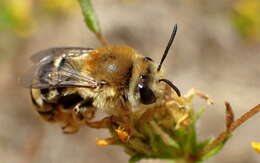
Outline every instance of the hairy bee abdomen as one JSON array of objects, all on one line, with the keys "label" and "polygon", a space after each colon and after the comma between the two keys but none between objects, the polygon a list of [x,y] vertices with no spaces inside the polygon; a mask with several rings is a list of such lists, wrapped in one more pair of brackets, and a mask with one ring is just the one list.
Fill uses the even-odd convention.
[{"label": "hairy bee abdomen", "polygon": [[64,125],[63,126],[62,128],[65,133],[73,133],[78,131],[80,127],[84,124],[84,120],[88,119],[91,113],[88,113],[89,108],[93,108],[92,102],[94,101],[91,99],[84,99],[77,93],[79,92],[68,93],[68,88],[58,88],[56,89],[32,89],[31,92],[31,98],[36,110],[43,119],[49,122],[60,122]]},{"label": "hairy bee abdomen", "polygon": [[53,103],[49,103],[45,101],[43,97],[47,94],[43,90],[44,94],[43,96],[42,91],[39,89],[32,89],[31,92],[31,98],[32,102],[35,107],[36,110],[44,120],[51,122],[53,122],[57,121],[58,110],[55,108],[57,108],[57,104]]}]

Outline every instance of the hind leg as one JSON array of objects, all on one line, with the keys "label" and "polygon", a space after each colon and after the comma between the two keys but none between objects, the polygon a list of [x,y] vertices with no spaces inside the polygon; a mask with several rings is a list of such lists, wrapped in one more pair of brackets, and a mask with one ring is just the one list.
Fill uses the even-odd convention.
[{"label": "hind leg", "polygon": [[94,121],[90,121],[90,119],[85,121],[85,124],[89,127],[98,129],[103,128],[109,128],[109,126],[111,126],[112,121],[111,117],[106,117],[100,120]]}]

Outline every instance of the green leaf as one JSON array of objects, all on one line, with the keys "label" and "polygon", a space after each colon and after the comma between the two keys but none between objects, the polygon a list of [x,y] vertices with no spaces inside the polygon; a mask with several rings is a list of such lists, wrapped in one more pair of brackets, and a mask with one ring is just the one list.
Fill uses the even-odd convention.
[{"label": "green leaf", "polygon": [[178,143],[179,142],[177,142],[173,139],[172,139],[168,133],[167,133],[159,126],[153,121],[150,122],[150,123],[156,135],[160,136],[160,137],[165,144],[169,146],[171,146],[177,149],[180,149],[180,147]]},{"label": "green leaf", "polygon": [[100,33],[101,31],[101,29],[99,23],[98,18],[94,11],[91,1],[92,0],[79,0],[79,1],[82,11],[84,18],[84,20],[90,30],[95,33]]},{"label": "green leaf", "polygon": [[157,152],[159,150],[156,148],[156,144],[153,142],[155,142],[154,137],[155,135],[153,134],[153,130],[149,124],[148,123],[144,123],[142,127],[142,132],[146,134],[149,138],[149,143],[153,152]]},{"label": "green leaf", "polygon": [[224,144],[225,143],[222,143],[220,144],[216,147],[210,151],[202,157],[201,161],[204,161],[215,155],[223,148]]},{"label": "green leaf", "polygon": [[131,163],[136,163],[142,159],[143,158],[145,157],[141,155],[135,155],[131,157],[128,162]]},{"label": "green leaf", "polygon": [[177,142],[179,143],[182,149],[183,153],[188,154],[194,154],[197,146],[197,140],[196,129],[194,124],[192,124],[187,128],[182,128],[175,130],[175,134]]},{"label": "green leaf", "polygon": [[205,147],[206,146],[214,139],[211,138],[206,140],[205,140],[197,144],[196,149],[196,153],[198,153],[202,151]]},{"label": "green leaf", "polygon": [[178,155],[176,154],[181,152],[178,147],[177,149],[175,145],[166,145],[163,141],[160,136],[155,136],[154,140],[154,144],[157,148],[158,149],[159,149],[160,156],[158,157],[163,158],[173,158],[177,156]]},{"label": "green leaf", "polygon": [[205,111],[206,110],[205,107],[201,107],[203,108],[199,108],[201,109],[195,114],[194,121],[197,121]]},{"label": "green leaf", "polygon": [[228,135],[226,139],[221,143],[217,146],[204,155],[202,157],[200,160],[200,161],[204,161],[215,155],[222,149],[223,149],[224,146],[227,141],[232,135]]},{"label": "green leaf", "polygon": [[160,160],[168,161],[170,163],[175,163],[176,161],[176,159],[173,159],[168,157],[164,158],[165,157],[150,156],[139,155],[135,155],[131,157],[128,162],[131,163],[136,163],[140,161],[141,160],[146,160],[150,159],[157,160],[159,159]]},{"label": "green leaf", "polygon": [[175,136],[177,140],[177,142],[181,145],[179,146],[183,149],[181,150],[185,150],[186,147],[185,147],[187,143],[188,133],[186,129],[182,128],[175,130]]},{"label": "green leaf", "polygon": [[190,147],[189,145],[190,149],[189,147],[189,153],[190,153],[194,154],[196,150],[197,144],[197,134],[195,124],[191,124],[190,129],[189,141]]}]

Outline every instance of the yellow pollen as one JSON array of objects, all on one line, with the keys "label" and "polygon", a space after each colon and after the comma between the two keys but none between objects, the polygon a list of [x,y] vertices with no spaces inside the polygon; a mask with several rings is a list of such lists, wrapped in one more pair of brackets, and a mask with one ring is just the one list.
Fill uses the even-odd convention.
[{"label": "yellow pollen", "polygon": [[254,150],[258,153],[260,153],[260,143],[252,142],[251,145]]},{"label": "yellow pollen", "polygon": [[117,129],[115,129],[115,131],[119,138],[122,142],[127,142],[129,139],[129,134],[126,132],[124,128],[120,127]]}]

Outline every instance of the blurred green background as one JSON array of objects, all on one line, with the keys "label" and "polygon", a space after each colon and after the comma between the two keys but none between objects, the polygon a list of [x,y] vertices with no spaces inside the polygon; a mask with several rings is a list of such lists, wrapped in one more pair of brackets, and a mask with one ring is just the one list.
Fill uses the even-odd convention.
[{"label": "blurred green background", "polygon": [[[164,65],[168,77],[180,88],[183,93],[193,87],[208,93],[215,101],[215,106],[209,106],[198,126],[201,138],[212,137],[224,129],[224,100],[229,101],[233,107],[237,118],[252,107],[260,102],[260,0],[181,0],[94,0],[93,4],[99,17],[103,33],[112,45],[128,45],[134,48],[139,52],[158,61],[164,50],[174,24],[177,23],[179,27],[174,47],[171,51]],[[109,135],[107,131],[84,128],[78,133],[74,135],[64,135],[58,125],[51,125],[41,120],[31,107],[29,96],[29,91],[20,87],[17,83],[18,78],[30,66],[29,56],[38,51],[45,48],[61,46],[80,46],[97,48],[99,44],[95,37],[85,26],[77,0],[0,0],[0,71],[1,75],[0,86],[0,101],[1,105],[0,122],[0,153],[1,163],[55,163],[59,162],[72,163],[127,162],[128,157],[121,148],[112,146],[106,147],[99,147],[95,145],[95,138],[105,138]],[[242,126],[235,132],[233,137],[219,154],[207,162],[214,163],[222,162],[227,163],[255,163],[260,162],[260,156],[250,148],[250,141],[260,141],[260,115],[257,115]],[[195,106],[206,105],[201,100],[195,100]],[[149,160],[144,162],[161,162]]]}]

